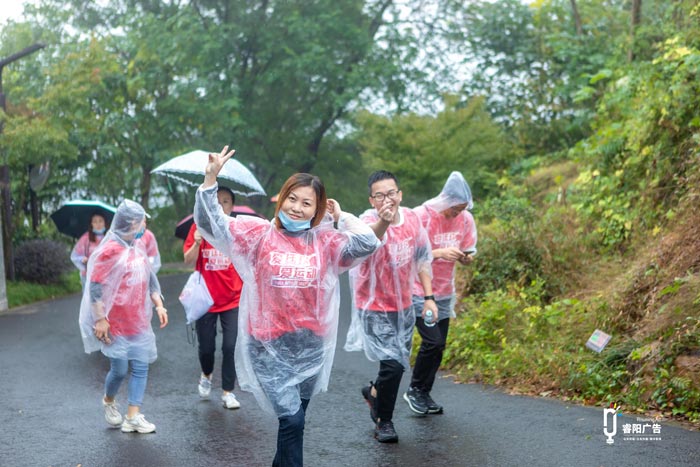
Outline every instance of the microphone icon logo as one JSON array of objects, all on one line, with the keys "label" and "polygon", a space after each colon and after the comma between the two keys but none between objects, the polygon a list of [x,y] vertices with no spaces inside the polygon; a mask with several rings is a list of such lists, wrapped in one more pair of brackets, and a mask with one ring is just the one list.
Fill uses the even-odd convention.
[{"label": "microphone icon logo", "polygon": [[[615,403],[611,403],[609,408],[605,408],[603,416],[604,433],[607,438],[606,441],[607,444],[614,444],[614,439],[613,439],[617,432],[617,419],[619,406]],[[610,422],[608,415],[611,415]]]}]

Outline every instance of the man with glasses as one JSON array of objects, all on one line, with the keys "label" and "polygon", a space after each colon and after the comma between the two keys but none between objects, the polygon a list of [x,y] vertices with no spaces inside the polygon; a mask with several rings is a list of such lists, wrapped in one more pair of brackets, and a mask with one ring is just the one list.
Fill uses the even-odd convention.
[{"label": "man with glasses", "polygon": [[401,379],[404,371],[409,368],[409,359],[415,319],[412,306],[412,285],[415,279],[419,280],[426,294],[422,311],[423,317],[428,309],[436,316],[438,308],[432,298],[431,277],[432,254],[428,236],[418,217],[412,210],[400,207],[402,196],[396,177],[388,171],[377,171],[370,175],[368,182],[370,203],[373,208],[365,212],[360,218],[374,229],[378,234],[386,229],[386,234],[379,236],[383,244],[368,260],[350,271],[350,276],[353,293],[353,314],[345,350],[363,350],[370,361],[379,361],[379,371],[375,381],[362,389],[362,394],[370,408],[370,416],[376,425],[374,435],[379,442],[385,443],[398,441],[392,418]]},{"label": "man with glasses", "polygon": [[432,399],[430,393],[443,356],[449,327],[449,318],[455,317],[454,308],[456,297],[454,282],[455,263],[470,264],[476,251],[477,233],[474,219],[468,210],[472,208],[472,196],[468,185],[461,173],[455,171],[450,174],[440,194],[412,210],[417,214],[428,233],[432,249],[432,290],[438,310],[437,325],[425,322],[422,315],[425,292],[421,282],[416,280],[413,285],[413,306],[415,314],[415,323],[422,340],[416,359],[409,389],[403,396],[413,412],[422,412],[427,409],[429,414],[438,414],[443,412],[443,407]]}]

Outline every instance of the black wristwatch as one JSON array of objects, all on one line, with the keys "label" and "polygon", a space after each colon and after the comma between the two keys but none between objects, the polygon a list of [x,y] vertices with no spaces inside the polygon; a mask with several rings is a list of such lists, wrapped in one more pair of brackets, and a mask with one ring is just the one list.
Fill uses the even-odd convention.
[{"label": "black wristwatch", "polygon": [[424,296],[424,300],[430,300],[435,301],[435,299],[434,295],[426,295],[428,296]]}]

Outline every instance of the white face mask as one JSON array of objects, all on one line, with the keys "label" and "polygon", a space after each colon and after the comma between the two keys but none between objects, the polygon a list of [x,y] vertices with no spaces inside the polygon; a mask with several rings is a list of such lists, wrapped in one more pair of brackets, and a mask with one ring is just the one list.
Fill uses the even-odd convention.
[{"label": "white face mask", "polygon": [[284,229],[290,232],[297,232],[311,228],[311,220],[294,220],[290,218],[281,210],[278,213],[278,217]]}]

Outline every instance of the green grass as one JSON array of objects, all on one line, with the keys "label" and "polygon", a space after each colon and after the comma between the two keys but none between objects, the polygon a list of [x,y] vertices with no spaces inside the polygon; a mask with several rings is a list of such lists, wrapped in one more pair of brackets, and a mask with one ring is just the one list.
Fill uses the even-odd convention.
[{"label": "green grass", "polygon": [[[24,281],[9,281],[6,283],[8,306],[10,308],[21,306],[44,300],[58,298],[67,295],[80,292],[82,288],[78,272],[77,271],[64,274],[60,283],[44,285],[32,283]],[[161,269],[158,274],[160,276],[190,272],[190,269],[180,269],[171,267]]]},{"label": "green grass", "polygon": [[8,306],[10,308],[16,307],[48,299],[52,299],[79,292],[81,291],[81,285],[78,271],[64,274],[60,283],[46,285],[38,284],[22,281],[9,281],[6,283]]}]

